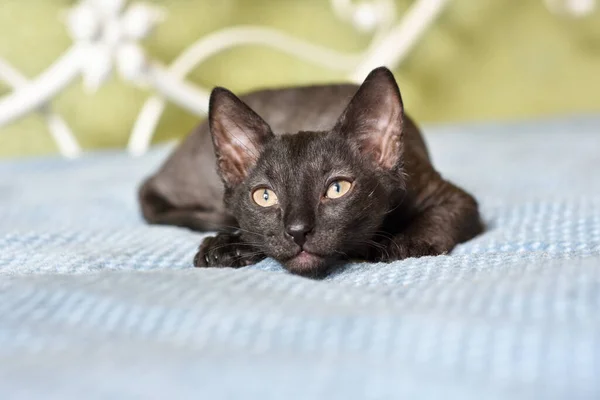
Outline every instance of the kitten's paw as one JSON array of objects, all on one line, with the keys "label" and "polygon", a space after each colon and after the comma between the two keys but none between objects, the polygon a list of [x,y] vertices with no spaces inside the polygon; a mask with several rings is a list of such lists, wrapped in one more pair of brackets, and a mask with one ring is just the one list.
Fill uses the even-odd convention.
[{"label": "kitten's paw", "polygon": [[256,248],[241,241],[239,236],[230,234],[221,233],[216,236],[205,238],[201,245],[194,259],[194,266],[199,268],[214,267],[226,267],[237,268],[253,264],[265,258],[264,254],[256,250]]},{"label": "kitten's paw", "polygon": [[449,249],[442,245],[428,242],[425,240],[414,238],[396,237],[389,240],[378,252],[376,259],[383,262],[388,262],[400,260],[408,258],[415,258],[427,256],[435,256],[449,253]]}]

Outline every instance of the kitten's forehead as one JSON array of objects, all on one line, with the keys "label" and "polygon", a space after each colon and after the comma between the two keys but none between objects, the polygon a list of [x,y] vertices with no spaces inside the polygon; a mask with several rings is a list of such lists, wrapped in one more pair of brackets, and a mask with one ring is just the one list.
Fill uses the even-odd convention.
[{"label": "kitten's forehead", "polygon": [[273,144],[268,158],[269,170],[278,175],[285,174],[286,178],[295,177],[299,175],[321,175],[334,172],[339,174],[350,173],[350,160],[348,148],[344,141],[329,132],[300,132],[296,134],[280,136]]}]

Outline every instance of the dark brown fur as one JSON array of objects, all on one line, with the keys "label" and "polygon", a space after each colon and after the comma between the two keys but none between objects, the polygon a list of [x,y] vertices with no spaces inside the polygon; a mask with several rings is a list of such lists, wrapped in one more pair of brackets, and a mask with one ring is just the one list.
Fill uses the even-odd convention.
[{"label": "dark brown fur", "polygon": [[[471,195],[442,178],[432,165],[424,142],[418,128],[404,113],[400,94],[390,72],[383,67],[373,71],[361,87],[354,85],[327,85],[258,91],[241,97],[241,101],[225,89],[215,89],[211,95],[211,117],[183,141],[157,173],[143,184],[139,193],[143,216],[149,223],[177,225],[201,231],[218,230],[223,232],[204,241],[194,262],[197,267],[216,266],[237,267],[250,264],[268,256],[276,258],[293,273],[314,276],[321,275],[338,262],[350,258],[384,261],[448,253],[459,243],[470,239],[482,231],[477,203]],[[351,197],[333,205],[317,200],[328,171],[337,169],[348,170],[357,183]],[[281,191],[281,204],[270,210],[255,209],[249,198],[250,189],[259,182],[270,182]],[[309,225],[306,245],[298,247],[286,231],[289,225],[298,221]],[[311,263],[295,261],[298,253],[303,250],[316,255]],[[232,130],[244,136],[251,149],[241,148],[232,135]],[[372,132],[384,126],[379,136]]]}]

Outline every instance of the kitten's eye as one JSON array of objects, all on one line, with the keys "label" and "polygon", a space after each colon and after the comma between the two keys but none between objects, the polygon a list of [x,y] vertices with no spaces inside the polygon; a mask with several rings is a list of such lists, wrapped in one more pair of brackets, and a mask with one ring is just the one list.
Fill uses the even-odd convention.
[{"label": "kitten's eye", "polygon": [[339,198],[347,194],[351,187],[352,183],[348,181],[344,180],[337,180],[330,184],[327,190],[326,195],[327,198],[334,199]]},{"label": "kitten's eye", "polygon": [[262,207],[269,207],[278,204],[278,199],[276,195],[272,190],[265,188],[260,188],[255,190],[252,194],[253,199],[256,204]]}]

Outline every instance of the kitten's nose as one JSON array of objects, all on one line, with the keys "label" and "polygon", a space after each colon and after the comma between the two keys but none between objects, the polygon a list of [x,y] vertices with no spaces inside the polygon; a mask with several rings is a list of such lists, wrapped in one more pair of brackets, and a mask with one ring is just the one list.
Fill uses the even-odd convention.
[{"label": "kitten's nose", "polygon": [[291,236],[296,244],[302,247],[306,241],[306,235],[313,229],[309,225],[302,223],[294,223],[296,224],[289,225],[286,229],[287,234]]}]

